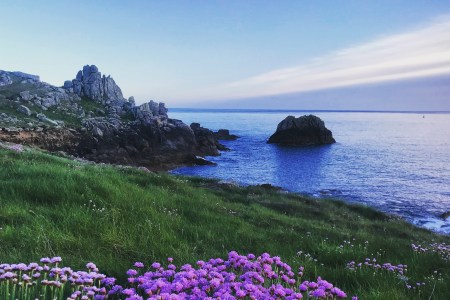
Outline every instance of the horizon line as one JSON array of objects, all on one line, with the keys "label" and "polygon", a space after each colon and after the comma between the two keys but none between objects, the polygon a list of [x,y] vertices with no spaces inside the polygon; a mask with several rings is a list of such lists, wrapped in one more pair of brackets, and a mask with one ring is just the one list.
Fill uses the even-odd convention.
[{"label": "horizon line", "polygon": [[214,111],[240,112],[244,111],[249,112],[347,112],[378,113],[392,113],[431,114],[450,114],[450,110],[435,110],[431,111],[421,110],[350,110],[352,109],[346,110],[324,109],[264,109],[242,108],[203,108],[176,107],[172,108],[168,108],[170,114],[170,110],[178,110],[201,111],[207,111],[214,112]]}]

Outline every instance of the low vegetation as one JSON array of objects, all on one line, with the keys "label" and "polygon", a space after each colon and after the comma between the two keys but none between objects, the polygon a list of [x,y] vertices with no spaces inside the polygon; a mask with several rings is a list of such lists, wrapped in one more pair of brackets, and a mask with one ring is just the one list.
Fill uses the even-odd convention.
[{"label": "low vegetation", "polygon": [[[361,299],[447,299],[450,285],[449,237],[436,234],[413,226],[396,217],[383,214],[367,207],[347,204],[340,201],[311,198],[261,187],[241,187],[212,180],[151,173],[132,168],[92,164],[68,159],[13,145],[4,145],[0,150],[0,263],[0,289],[4,290],[8,279],[2,278],[12,264],[37,262],[44,257],[62,257],[64,265],[74,270],[86,270],[86,263],[94,263],[103,274],[118,278],[116,283],[137,293],[139,289],[128,279],[143,275],[144,270],[153,270],[152,263],[160,263],[168,268],[168,257],[179,267],[185,264],[197,265],[198,261],[210,262],[211,258],[229,259],[229,253],[234,250],[253,261],[253,253],[257,256],[267,253],[278,257],[296,273],[293,288],[299,293],[303,281],[319,282],[319,276],[346,293],[349,299],[356,294]],[[142,262],[145,267],[135,266],[140,274],[131,275],[126,273],[137,262]],[[72,292],[68,288],[61,293],[66,299]],[[280,279],[279,283],[287,287],[289,283]],[[317,297],[307,292],[302,297]],[[234,271],[238,275],[243,274],[243,270]],[[216,268],[222,263],[214,260]],[[299,279],[299,266],[302,274]]]}]

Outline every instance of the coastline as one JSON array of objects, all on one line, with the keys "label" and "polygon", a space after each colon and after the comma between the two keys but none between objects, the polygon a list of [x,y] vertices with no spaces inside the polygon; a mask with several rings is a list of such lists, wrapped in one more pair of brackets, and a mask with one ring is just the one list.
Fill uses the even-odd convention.
[{"label": "coastline", "polygon": [[[209,112],[182,112],[171,112],[175,117],[188,119],[193,118],[201,120],[206,126],[213,128],[225,126],[243,137],[241,143],[226,143],[233,150],[211,160],[219,164],[214,168],[184,168],[176,173],[198,176],[213,177],[248,184],[270,183],[298,193],[317,196],[323,191],[329,196],[355,203],[362,203],[386,212],[399,215],[410,222],[421,226],[425,225],[437,231],[450,233],[450,222],[439,219],[440,215],[448,210],[450,168],[441,162],[446,161],[449,134],[438,134],[449,124],[447,114],[427,115],[424,119],[422,114],[381,113],[343,113],[331,112],[318,115],[326,122],[338,142],[332,146],[301,148],[290,148],[266,145],[265,141],[275,129],[277,123],[285,117],[286,113]],[[297,115],[293,111],[287,114]]]}]

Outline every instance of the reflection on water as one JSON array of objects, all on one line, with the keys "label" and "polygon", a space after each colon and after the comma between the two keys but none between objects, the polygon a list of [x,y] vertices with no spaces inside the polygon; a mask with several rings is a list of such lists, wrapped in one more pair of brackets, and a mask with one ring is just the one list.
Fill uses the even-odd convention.
[{"label": "reflection on water", "polygon": [[450,114],[430,114],[423,118],[421,114],[381,113],[355,113],[327,112],[313,113],[325,121],[327,127],[332,130],[337,143],[320,147],[308,147],[304,148],[286,147],[266,143],[267,139],[274,131],[278,123],[288,115],[300,116],[308,113],[288,112],[202,112],[170,111],[169,116],[188,122],[199,121],[203,126],[216,130],[222,128],[230,129],[232,133],[242,137],[236,141],[227,141],[223,143],[232,150],[210,159],[219,164],[213,167],[209,166],[180,168],[173,173],[219,178],[244,184],[254,184],[269,183],[294,191],[319,196],[333,196],[352,202],[364,203],[387,212],[396,213],[422,226],[450,233],[449,221],[440,220],[437,216],[450,209],[450,129]]},{"label": "reflection on water", "polygon": [[[320,190],[321,177],[322,177],[329,158],[328,153],[333,145],[327,145],[319,147],[314,146],[306,147],[294,147],[280,146],[271,144],[271,148],[273,149],[275,172],[273,180],[275,180],[273,184],[281,186],[285,185],[286,178],[292,177],[291,189],[296,191],[307,192],[312,189],[316,190]],[[305,190],[302,190],[303,187],[309,187]]]}]

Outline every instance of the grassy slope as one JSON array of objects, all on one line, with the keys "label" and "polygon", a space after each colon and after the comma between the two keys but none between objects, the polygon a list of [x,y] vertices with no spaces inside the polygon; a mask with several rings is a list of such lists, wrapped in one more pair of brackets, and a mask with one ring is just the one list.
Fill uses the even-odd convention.
[{"label": "grassy slope", "polygon": [[[214,257],[225,257],[230,250],[260,254],[266,252],[276,255],[295,266],[306,265],[306,278],[320,275],[351,294],[357,294],[363,299],[384,299],[421,298],[446,299],[450,284],[450,264],[435,254],[415,254],[409,245],[413,242],[450,241],[450,238],[436,235],[365,207],[347,205],[341,202],[309,199],[291,194],[285,195],[256,188],[221,187],[211,180],[151,174],[133,169],[123,169],[107,166],[86,165],[34,151],[19,153],[0,149],[0,262],[30,262],[44,256],[61,255],[66,265],[81,269],[87,261],[94,261],[104,273],[121,278],[134,261],[148,262],[173,257],[178,264]],[[419,291],[407,291],[403,282],[394,275],[370,271],[353,273],[345,269],[346,263],[352,260],[362,261],[367,257],[376,257],[378,261],[407,264],[410,282],[424,281],[428,284]],[[443,280],[437,281],[426,279],[436,270],[441,273]],[[295,254],[301,250],[314,256],[317,262]],[[345,244],[344,240],[351,241],[352,245]]]}]

